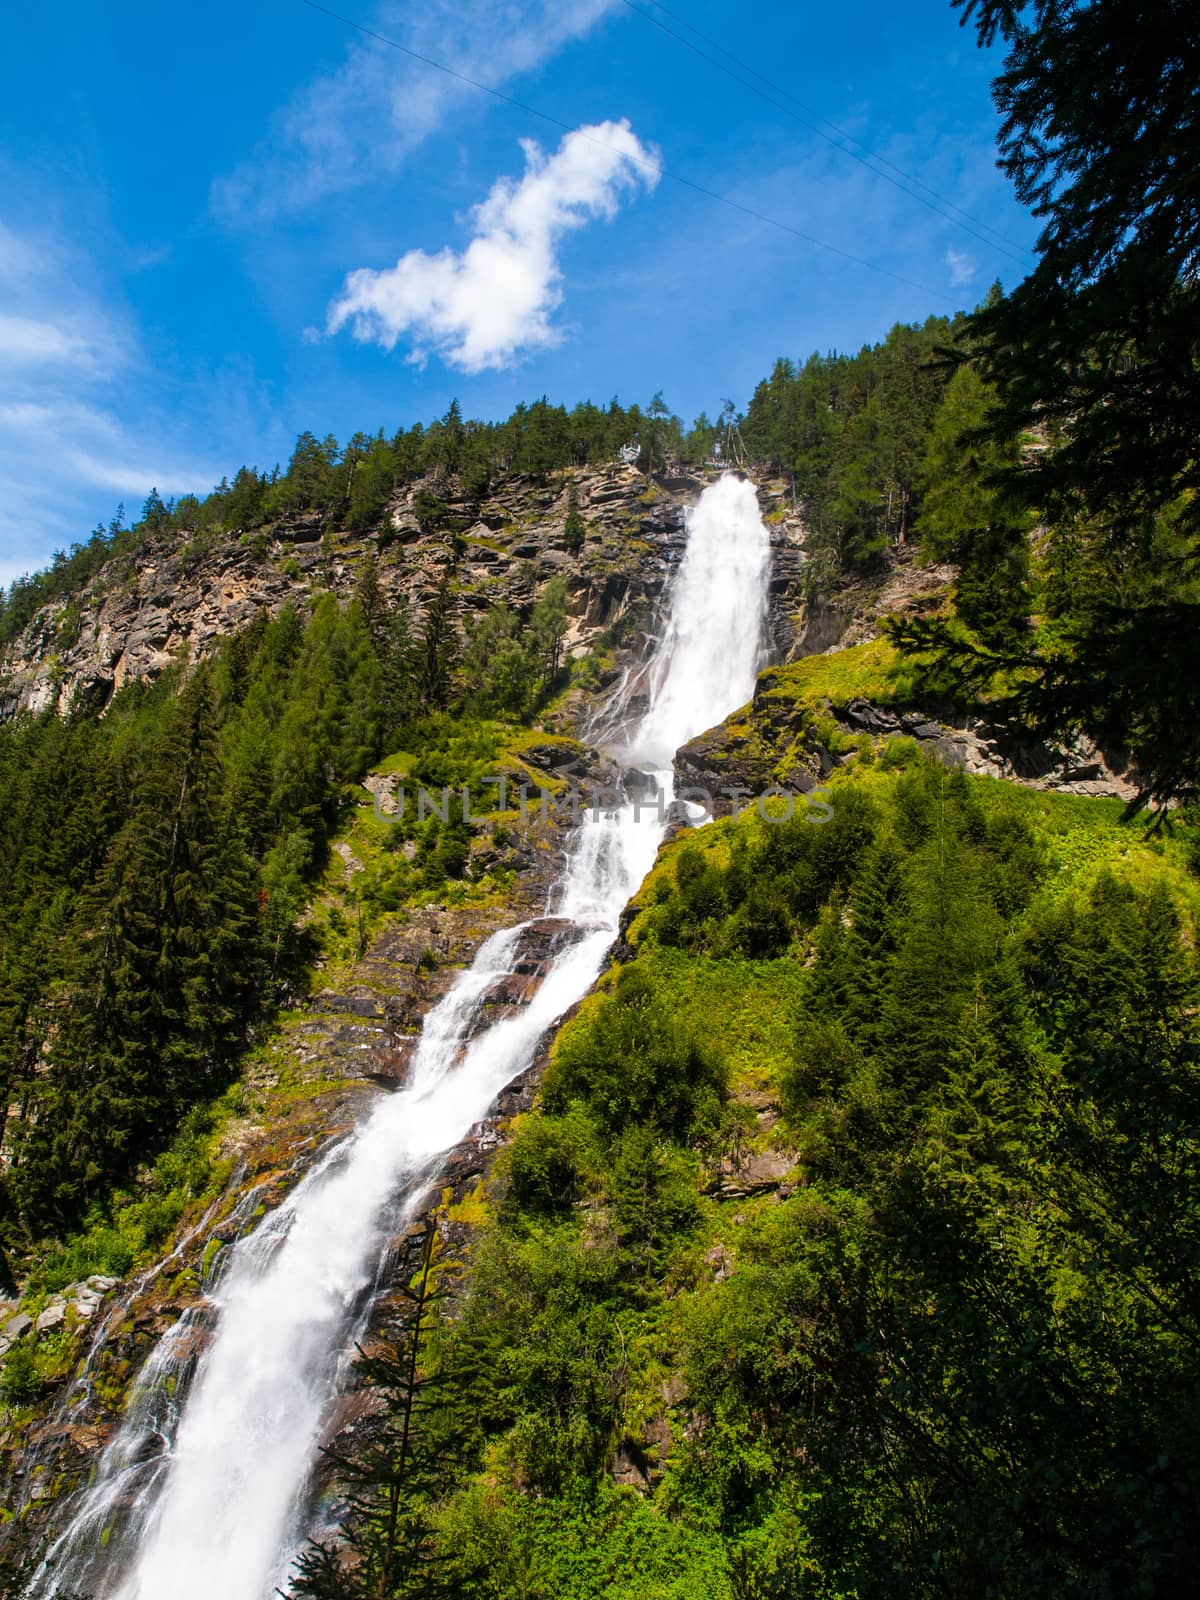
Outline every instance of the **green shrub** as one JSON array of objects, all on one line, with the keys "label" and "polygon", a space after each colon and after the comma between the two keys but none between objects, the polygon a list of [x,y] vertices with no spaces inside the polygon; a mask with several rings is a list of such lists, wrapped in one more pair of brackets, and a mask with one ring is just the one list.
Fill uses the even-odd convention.
[{"label": "green shrub", "polygon": [[0,1393],[9,1405],[22,1406],[33,1403],[41,1392],[42,1384],[37,1368],[34,1349],[31,1340],[27,1338],[15,1345],[9,1352],[0,1371]]},{"label": "green shrub", "polygon": [[660,1270],[674,1242],[693,1231],[699,1219],[699,1206],[691,1176],[681,1155],[662,1149],[649,1128],[634,1125],[626,1129],[616,1150],[610,1183],[610,1197],[619,1240],[642,1270],[650,1272]]},{"label": "green shrub", "polygon": [[450,508],[445,502],[425,487],[420,487],[413,498],[413,509],[422,531],[427,532],[435,530],[443,524],[450,515]]},{"label": "green shrub", "polygon": [[547,1217],[568,1210],[582,1193],[588,1162],[588,1131],[582,1118],[537,1116],[525,1121],[507,1152],[506,1165],[508,1184],[504,1214],[510,1219],[521,1212]]},{"label": "green shrub", "polygon": [[573,1100],[584,1103],[608,1135],[616,1135],[633,1122],[656,1127],[669,1136],[683,1141],[699,1130],[714,1125],[726,1093],[726,1072],[718,1055],[698,1039],[641,970],[629,966],[622,971],[614,992],[602,996],[562,1033],[544,1081],[544,1101],[551,1112],[564,1112]]},{"label": "green shrub", "polygon": [[780,1089],[784,1110],[796,1121],[802,1120],[815,1097],[834,1093],[848,1080],[862,1063],[861,1053],[837,1017],[808,1017],[798,1031],[795,1059],[782,1074]]}]

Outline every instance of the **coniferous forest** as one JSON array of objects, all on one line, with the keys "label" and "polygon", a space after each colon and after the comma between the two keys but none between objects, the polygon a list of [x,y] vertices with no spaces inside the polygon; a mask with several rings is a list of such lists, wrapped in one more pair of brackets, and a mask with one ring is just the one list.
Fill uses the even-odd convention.
[{"label": "coniferous forest", "polygon": [[[820,781],[832,807],[823,827],[754,808],[670,836],[631,907],[600,983],[547,1042],[536,1094],[466,1191],[435,1194],[405,1264],[401,1312],[360,1350],[355,1376],[375,1422],[324,1461],[337,1529],[310,1542],[289,1591],[316,1600],[885,1600],[1119,1600],[1194,1593],[1200,1541],[1200,215],[1200,20],[1178,3],[954,0],[964,28],[999,51],[1000,164],[1041,225],[1035,268],[965,313],[902,325],[860,351],[779,359],[745,404],[685,423],[666,404],[522,404],[503,422],[442,418],[338,441],[302,434],[286,467],[242,467],[205,496],[151,497],[0,595],[0,673],[41,627],[42,650],[74,643],[83,593],[126,583],[147,551],[265,553],[282,528],[354,534],[368,550],[344,591],[299,582],[289,602],[95,705],[6,714],[0,739],[0,1292],[36,1313],[68,1282],[148,1270],[235,1178],[223,1139],[263,1093],[251,1073],[333,970],[362,961],[379,932],[433,905],[478,907],[481,929],[525,868],[493,771],[530,776],[539,754],[585,729],[630,632],[571,657],[571,577],[593,544],[578,475],[634,455],[647,502],[719,461],[775,488],[804,524],[803,607],[874,607],[871,638],[774,666],[717,742],[792,794]],[[1124,801],[960,771],[904,731],[872,737],[863,704],[1009,739],[1083,742],[1128,779]],[[505,599],[463,607],[457,564],[483,504],[512,485],[563,500],[562,571]],[[0,1370],[5,1450],[36,1426],[85,1353],[68,1328],[10,1340]],[[468,794],[480,824],[434,814],[370,836],[357,816],[363,778],[378,771]],[[380,585],[400,496],[439,557],[441,580],[414,603]],[[893,613],[881,598],[895,573],[946,573],[932,602]],[[22,1595],[42,1534],[0,1545],[0,1590]],[[348,838],[363,858],[330,909]]]}]

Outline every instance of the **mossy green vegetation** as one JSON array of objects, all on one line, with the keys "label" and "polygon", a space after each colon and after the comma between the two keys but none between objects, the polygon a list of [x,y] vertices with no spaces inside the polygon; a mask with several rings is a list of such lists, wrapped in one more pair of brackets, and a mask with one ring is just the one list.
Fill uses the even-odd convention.
[{"label": "mossy green vegetation", "polygon": [[829,822],[725,820],[664,851],[629,931],[632,951],[555,1040],[539,1107],[519,1120],[473,1217],[477,1236],[465,1299],[439,1324],[430,1361],[458,1449],[428,1502],[439,1571],[453,1594],[640,1600],[649,1593],[683,1597],[1096,1596],[1182,1592],[1200,1459],[1189,1420],[1200,1385],[1193,1269],[1200,1247],[1200,1054],[1197,890],[1186,838],[1123,819],[1117,804],[1049,795],[949,772],[903,746],[833,777]]},{"label": "mossy green vegetation", "polygon": [[817,706],[824,701],[839,709],[858,697],[883,703],[903,703],[911,696],[911,675],[907,673],[905,661],[887,640],[879,638],[842,650],[805,657],[793,663],[773,669],[762,691],[765,703]]}]

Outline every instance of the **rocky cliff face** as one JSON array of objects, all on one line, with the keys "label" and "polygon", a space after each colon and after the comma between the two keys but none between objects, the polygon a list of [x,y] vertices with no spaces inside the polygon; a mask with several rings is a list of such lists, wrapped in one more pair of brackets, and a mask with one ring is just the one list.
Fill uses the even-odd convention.
[{"label": "rocky cliff face", "polygon": [[[450,483],[438,487],[445,510],[437,527],[422,525],[418,487],[400,492],[378,528],[356,534],[316,514],[295,516],[269,529],[242,535],[162,536],[135,554],[110,560],[81,594],[42,609],[0,660],[0,711],[66,709],[73,703],[101,708],[130,680],[153,678],[183,654],[201,660],[220,638],[248,624],[261,609],[275,613],[291,600],[302,605],[323,590],[350,597],[368,557],[375,556],[381,589],[388,597],[405,596],[419,613],[450,567],[464,624],[500,601],[520,610],[547,579],[562,574],[569,586],[571,621],[567,647],[581,655],[624,620],[650,617],[682,548],[685,507],[697,499],[706,479],[691,474],[648,479],[634,468],[613,466],[573,471],[548,480],[511,476],[483,498],[469,496]],[[772,637],[775,657],[787,657],[798,638],[803,529],[780,484],[760,483],[760,499],[773,524]],[[587,531],[581,550],[570,551],[565,531],[568,495],[573,483]]]}]

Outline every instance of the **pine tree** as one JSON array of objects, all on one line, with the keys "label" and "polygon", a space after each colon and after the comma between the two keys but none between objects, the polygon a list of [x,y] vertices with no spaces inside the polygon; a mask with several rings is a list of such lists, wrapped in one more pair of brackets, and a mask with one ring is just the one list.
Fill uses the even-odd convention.
[{"label": "pine tree", "polygon": [[976,889],[972,862],[951,806],[940,796],[936,799],[933,834],[913,857],[903,935],[891,962],[881,1003],[876,1049],[894,1083],[909,1096],[922,1092],[944,1076],[951,1042],[956,1036],[977,973],[983,970],[995,943],[994,916]]},{"label": "pine tree", "polygon": [[311,432],[305,431],[298,438],[285,475],[273,489],[270,498],[273,507],[282,512],[294,512],[312,509],[327,509],[337,497],[336,469],[339,457],[337,440],[331,434],[319,441]]},{"label": "pine tree", "polygon": [[573,479],[568,492],[567,512],[564,527],[564,542],[569,553],[577,555],[583,547],[586,536],[586,525],[579,508],[577,487]]},{"label": "pine tree", "polygon": [[458,653],[451,574],[447,568],[425,611],[420,636],[417,673],[418,691],[423,704],[432,709],[442,709],[449,699],[453,673]]},{"label": "pine tree", "polygon": [[444,481],[459,471],[466,443],[466,431],[459,402],[453,398],[444,417],[429,429],[427,449],[428,459],[438,470],[439,481]]},{"label": "pine tree", "polygon": [[357,530],[368,528],[377,523],[384,514],[395,488],[397,479],[397,460],[392,447],[384,438],[381,430],[365,447],[351,474],[348,487],[348,527]]},{"label": "pine tree", "polygon": [[153,487],[144,503],[139,525],[151,533],[158,533],[170,526],[171,516],[156,487]]},{"label": "pine tree", "polygon": [[539,695],[543,697],[553,692],[558,678],[567,617],[568,591],[565,578],[558,576],[548,582],[533,608],[529,622],[529,646]]},{"label": "pine tree", "polygon": [[289,1594],[308,1600],[408,1600],[446,1592],[438,1577],[430,1510],[449,1474],[450,1442],[445,1433],[446,1409],[432,1406],[441,1386],[423,1367],[433,1311],[440,1296],[430,1281],[437,1227],[431,1219],[426,1224],[414,1282],[401,1291],[408,1305],[394,1339],[369,1355],[360,1350],[355,1372],[361,1384],[383,1403],[383,1418],[370,1443],[350,1457],[327,1451],[349,1505],[338,1545],[315,1543],[299,1558]]},{"label": "pine tree", "polygon": [[76,910],[68,993],[54,1031],[48,1072],[38,1087],[40,1111],[21,1133],[13,1177],[21,1209],[34,1224],[68,1220],[113,1177],[128,1171],[148,1142],[159,1143],[185,1109],[210,1088],[256,997],[261,967],[257,923],[257,880],[225,805],[208,676],[201,673],[169,709],[166,724],[138,786],[131,816],[111,847],[99,876]]},{"label": "pine tree", "polygon": [[846,954],[846,971],[850,987],[842,1002],[857,1037],[869,1040],[876,1031],[889,971],[906,921],[908,897],[904,880],[902,853],[889,839],[877,844],[868,854],[852,891],[851,922]]},{"label": "pine tree", "polygon": [[1031,602],[1029,592],[1028,511],[1015,501],[1004,481],[1020,460],[1018,443],[989,438],[986,431],[992,399],[987,386],[972,366],[964,365],[953,375],[933,423],[920,473],[922,549],[929,557],[954,560],[960,569],[955,602],[957,612],[987,645],[998,648],[1014,644],[1027,629]]},{"label": "pine tree", "polygon": [[386,612],[386,602],[379,582],[378,565],[374,556],[370,554],[360,569],[355,591],[355,599],[377,651],[382,638]]},{"label": "pine tree", "polygon": [[225,527],[232,531],[256,528],[262,520],[263,506],[267,487],[265,479],[254,469],[243,466],[236,474],[226,493],[221,496],[221,519]]},{"label": "pine tree", "polygon": [[645,413],[644,445],[646,456],[646,474],[665,469],[672,457],[678,453],[681,433],[679,419],[673,415],[665,401],[662,391],[657,391],[653,397]]},{"label": "pine tree", "polygon": [[1001,445],[1035,429],[1045,447],[1025,453],[1007,477],[1010,490],[1049,522],[1074,524],[1088,550],[1087,579],[1081,607],[1049,632],[1033,659],[1020,660],[1032,687],[1010,713],[1043,729],[1084,728],[1104,746],[1132,753],[1148,799],[1189,798],[1200,792],[1200,481],[1200,355],[1195,334],[1200,317],[1200,219],[1192,183],[1200,158],[1195,86],[1200,69],[1200,33],[1192,11],[1173,0],[1097,0],[1082,7],[1041,0],[1024,9],[1007,0],[955,0],[986,48],[1001,38],[1007,53],[992,92],[1001,115],[1000,164],[1042,223],[1036,267],[1007,296],[993,297],[970,318],[968,332],[984,375],[996,388],[991,431]]},{"label": "pine tree", "polygon": [[417,645],[414,639],[408,600],[400,595],[388,615],[377,650],[381,668],[381,687],[385,734],[392,737],[413,718],[416,711],[417,699],[415,678],[417,665]]},{"label": "pine tree", "polygon": [[463,659],[464,675],[467,686],[467,704],[478,715],[523,716],[534,697],[535,668],[517,616],[507,605],[492,606],[472,631]]}]

